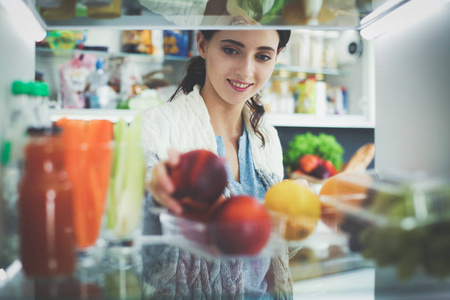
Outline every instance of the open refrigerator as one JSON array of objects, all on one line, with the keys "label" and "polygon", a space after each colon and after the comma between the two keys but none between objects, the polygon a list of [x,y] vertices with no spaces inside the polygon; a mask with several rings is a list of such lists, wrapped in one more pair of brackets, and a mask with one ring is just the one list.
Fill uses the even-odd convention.
[{"label": "open refrigerator", "polygon": [[[364,38],[370,39],[373,43],[374,74],[369,74],[373,87],[372,93],[375,99],[375,119],[376,169],[389,174],[416,175],[415,181],[424,182],[428,178],[448,179],[450,172],[450,140],[447,133],[450,126],[448,115],[450,109],[448,76],[450,51],[450,1],[434,1],[406,0],[402,1],[364,1],[369,8],[363,19],[359,14],[356,19],[350,14],[343,14],[333,22],[322,24],[316,19],[306,23],[290,19],[290,23],[276,17],[266,22],[263,27],[274,28],[338,30],[357,29]],[[294,263],[291,268],[295,278],[293,299],[446,299],[450,293],[448,277],[442,281],[420,273],[416,274],[406,282],[399,281],[393,267],[383,267],[370,260],[363,260],[358,256],[348,255],[347,236],[331,234],[328,227],[319,227],[316,233],[299,245],[291,245],[298,250],[292,254]],[[36,11],[34,1],[26,0],[0,0],[0,20],[2,45],[0,49],[0,107],[6,107],[10,96],[10,87],[13,80],[31,80],[35,74],[35,40],[31,28],[92,28],[98,26],[140,29],[186,28],[191,29],[231,28],[227,23],[217,24],[214,16],[206,16],[204,23],[198,23],[199,11],[193,9],[191,18],[181,17],[173,12],[191,5],[183,4],[165,9],[173,14],[165,18],[151,11],[139,17],[127,16],[109,21],[84,18],[67,21],[44,21]],[[52,286],[56,295],[71,286],[83,291],[84,299],[101,295],[107,298],[108,293],[102,293],[92,282],[102,282],[102,287],[121,299],[140,299],[139,271],[130,266],[129,257],[125,255],[123,260],[110,262],[101,272],[92,272],[87,268],[77,273],[78,282],[61,282]],[[35,299],[41,287],[49,298],[47,287],[20,276],[20,263],[16,261],[8,267],[0,270],[0,295],[14,299]],[[36,19],[37,23],[24,28],[18,28],[17,17],[13,18],[10,3],[26,4],[12,7],[16,10],[30,8],[29,13],[21,17]],[[341,206],[340,197],[323,200],[335,205],[337,209],[359,218],[366,215],[345,205]],[[442,211],[449,211],[450,197],[444,183],[442,195],[437,198]],[[6,109],[1,109],[0,114],[0,141],[5,141]],[[164,238],[149,238],[143,242],[157,245],[174,242],[170,234]],[[0,216],[4,218],[6,211],[5,203],[0,202]],[[319,248],[313,257],[307,252],[308,248]],[[382,184],[377,191],[386,189],[394,194],[393,189]],[[322,1],[331,5],[352,1]],[[425,190],[421,199],[427,203],[429,197]],[[0,225],[0,236],[4,236],[7,229]],[[119,276],[114,276],[112,269],[120,267]],[[299,1],[297,8],[309,1]],[[379,180],[384,176],[371,174]],[[208,1],[193,1],[198,4]],[[350,178],[347,183],[355,184]]]}]

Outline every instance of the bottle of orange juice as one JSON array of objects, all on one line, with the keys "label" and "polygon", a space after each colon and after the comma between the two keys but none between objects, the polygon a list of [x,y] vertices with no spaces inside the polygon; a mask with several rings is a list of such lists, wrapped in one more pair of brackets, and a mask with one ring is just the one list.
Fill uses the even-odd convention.
[{"label": "bottle of orange juice", "polygon": [[59,128],[28,128],[29,140],[25,148],[25,169],[19,185],[19,197],[20,257],[24,271],[26,275],[36,277],[62,275],[70,275],[75,269],[75,244],[72,205],[72,187],[65,169],[64,158],[64,149]]}]

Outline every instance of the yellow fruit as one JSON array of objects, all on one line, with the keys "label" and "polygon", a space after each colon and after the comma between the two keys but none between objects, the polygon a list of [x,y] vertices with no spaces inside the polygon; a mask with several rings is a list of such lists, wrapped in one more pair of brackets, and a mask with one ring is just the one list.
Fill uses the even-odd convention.
[{"label": "yellow fruit", "polygon": [[274,185],[268,190],[265,196],[265,205],[268,210],[275,212],[282,216],[286,221],[286,228],[284,236],[286,240],[292,241],[296,241],[304,239],[312,233],[316,227],[321,213],[321,208],[318,196],[307,186],[301,185],[292,180],[286,180]]}]

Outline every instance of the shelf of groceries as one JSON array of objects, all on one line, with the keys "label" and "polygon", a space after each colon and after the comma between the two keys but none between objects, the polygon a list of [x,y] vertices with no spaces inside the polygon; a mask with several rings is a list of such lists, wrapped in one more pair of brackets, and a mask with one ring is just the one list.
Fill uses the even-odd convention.
[{"label": "shelf of groceries", "polygon": [[[75,54],[92,54],[105,57],[129,57],[137,59],[142,59],[148,62],[177,61],[188,61],[189,58],[184,56],[168,55],[151,55],[143,53],[136,53],[118,52],[116,53],[110,52],[106,49],[55,49],[40,47],[36,47],[36,55],[42,57],[71,57]],[[288,73],[292,74],[302,73],[311,74],[334,75],[338,76],[345,74],[341,70],[334,68],[319,68],[295,66],[292,66],[281,64],[276,65],[275,70]]]},{"label": "shelf of groceries", "polygon": [[[374,299],[373,295],[382,291],[390,293],[388,299],[446,299],[438,296],[448,295],[450,275],[448,234],[449,224],[448,205],[450,192],[449,181],[445,179],[428,177],[421,173],[404,172],[400,170],[389,172],[370,170],[364,173],[344,173],[324,182],[318,197],[304,187],[284,181],[269,189],[264,200],[264,206],[270,214],[263,213],[260,206],[252,206],[245,213],[246,221],[230,222],[223,211],[251,201],[247,196],[237,196],[226,201],[231,204],[217,207],[217,211],[208,222],[185,216],[176,216],[163,209],[155,209],[148,211],[161,222],[162,235],[125,235],[133,242],[120,244],[113,241],[121,241],[117,232],[125,230],[120,226],[111,228],[109,236],[107,230],[101,229],[99,238],[93,235],[86,251],[80,251],[71,267],[74,272],[61,269],[72,276],[41,279],[29,275],[30,271],[43,272],[38,261],[14,259],[9,268],[0,273],[0,299],[35,297],[39,299],[72,299],[76,297],[106,299],[119,295],[132,299],[140,299],[142,291],[152,291],[160,281],[151,281],[153,274],[144,273],[161,266],[161,261],[154,259],[159,255],[170,254],[166,246],[179,248],[208,260],[219,258],[223,260],[239,258],[245,260],[274,257],[287,246],[289,253],[289,267],[294,283],[294,299],[306,299],[299,296],[320,296],[313,299]],[[304,205],[301,213],[295,213],[296,205],[277,205],[281,201]],[[93,233],[92,228],[79,228],[75,232]],[[128,212],[126,218],[130,221],[136,219],[136,214]],[[25,248],[28,253],[35,254],[39,249]],[[143,222],[142,227],[152,226],[153,222]],[[54,259],[62,259],[62,253],[58,252]],[[136,228],[127,227],[126,231],[135,232]],[[284,194],[290,198],[276,198]],[[46,266],[50,273],[55,270]],[[247,230],[238,230],[244,225]],[[79,165],[80,170],[89,171]],[[138,228],[140,222],[132,224]]]},{"label": "shelf of groceries", "polygon": [[[120,47],[98,42],[99,33],[91,31],[50,31],[45,41],[37,44],[36,51],[37,70],[51,80],[50,85],[54,87],[51,97],[59,101],[58,110],[52,110],[52,120],[57,120],[63,117],[87,119],[105,119],[116,121],[122,118],[129,122],[138,111],[150,106],[160,104],[171,95],[170,90],[173,84],[174,76],[195,52],[188,44],[193,37],[193,31],[176,32],[168,30],[136,31],[109,32],[112,40],[121,40]],[[262,100],[267,112],[267,121],[275,126],[286,127],[349,128],[374,128],[374,119],[370,112],[368,95],[358,95],[359,90],[349,83],[352,70],[347,67],[357,62],[356,56],[350,63],[338,59],[336,42],[340,35],[336,32],[321,36],[307,32],[300,31],[293,34],[291,48],[287,48],[279,58],[269,83],[261,92]],[[295,46],[303,37],[312,41],[301,49]],[[70,46],[62,43],[65,35],[72,37]],[[171,51],[174,38],[177,43],[178,52]],[[79,86],[80,79],[86,82],[83,86]],[[76,74],[82,74],[84,78],[78,78]],[[59,72],[54,72],[59,63]]]},{"label": "shelf of groceries", "polygon": [[[295,114],[273,113],[266,113],[266,121],[277,127],[306,127],[329,128],[374,128],[375,126],[374,121],[368,120],[364,115],[331,115],[319,116],[311,114],[293,113]],[[136,114],[142,111],[140,110],[122,109],[53,109],[51,112],[51,120],[56,121],[63,118],[87,120],[100,119],[105,119],[114,122],[123,119],[127,122],[131,122]]]}]

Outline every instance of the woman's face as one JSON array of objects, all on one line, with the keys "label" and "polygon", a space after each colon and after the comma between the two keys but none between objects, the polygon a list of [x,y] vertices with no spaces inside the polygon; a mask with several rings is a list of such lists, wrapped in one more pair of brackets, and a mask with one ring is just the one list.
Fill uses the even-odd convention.
[{"label": "woman's face", "polygon": [[277,48],[279,41],[279,36],[276,30],[250,30],[246,31],[234,30],[228,31],[217,31],[209,41],[205,41],[203,37],[200,33],[197,37],[197,41],[200,54],[206,61],[206,77],[205,84],[202,90],[202,94],[204,98],[213,97],[217,99],[221,99],[230,104],[244,104],[249,99],[262,89],[271,76],[276,62],[277,54]]}]

